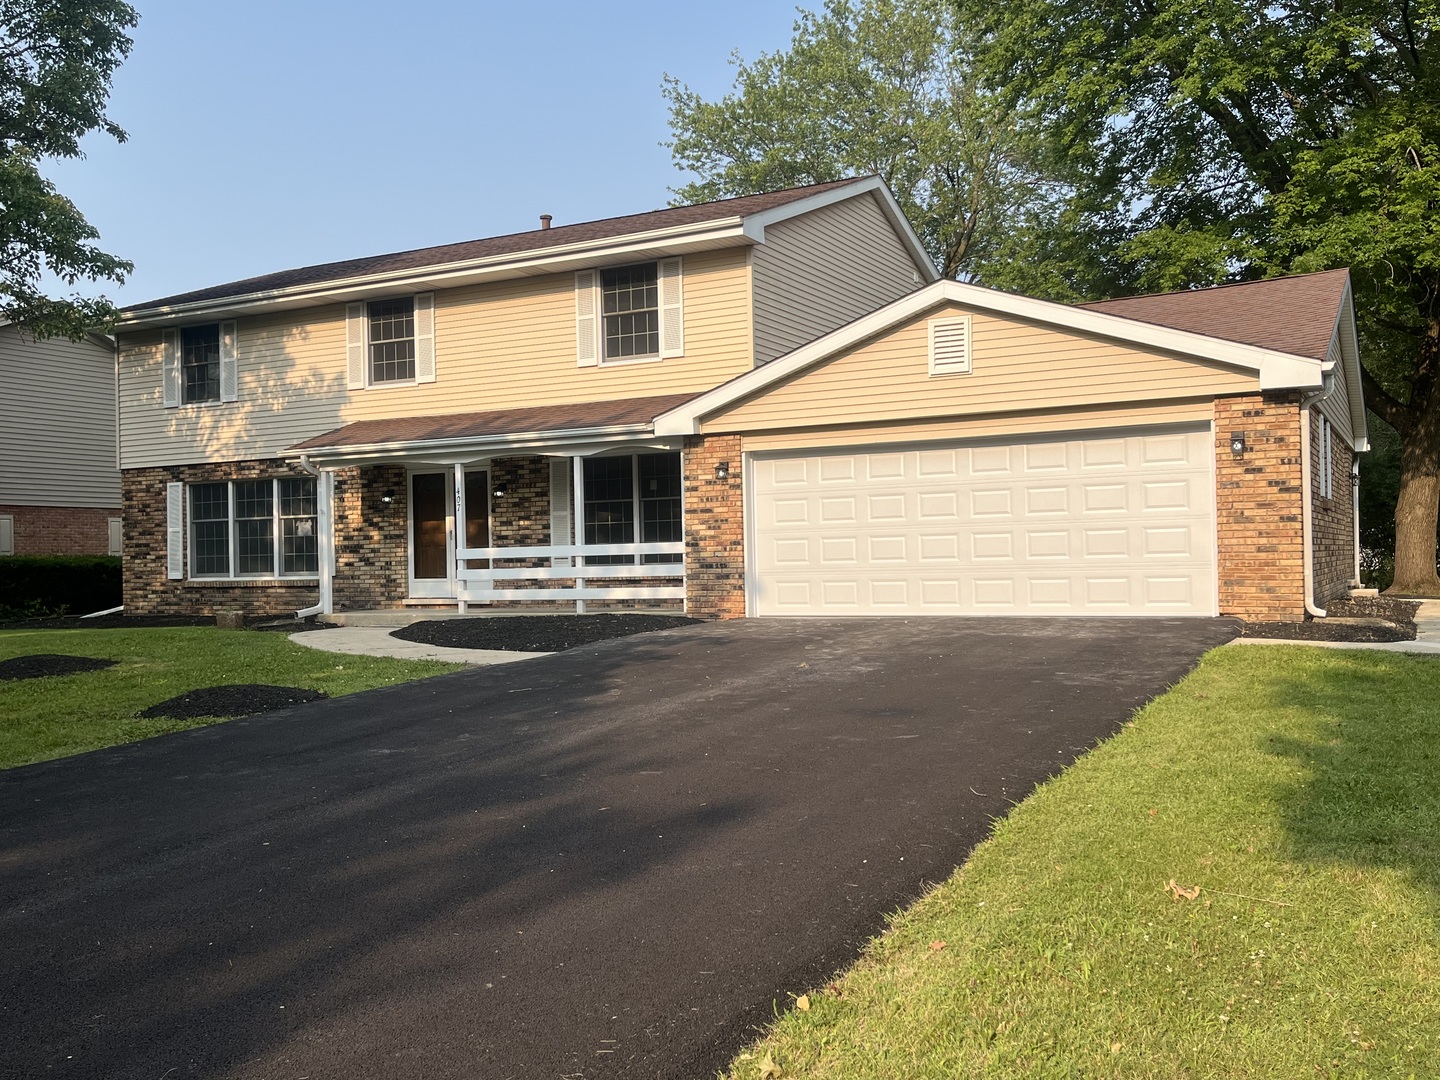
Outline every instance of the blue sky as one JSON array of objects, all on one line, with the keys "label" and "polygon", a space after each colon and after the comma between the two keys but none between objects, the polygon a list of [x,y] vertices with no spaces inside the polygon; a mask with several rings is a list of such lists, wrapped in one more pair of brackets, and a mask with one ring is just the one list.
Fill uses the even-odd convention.
[{"label": "blue sky", "polygon": [[256,0],[224,5],[192,0],[133,0],[141,15],[133,52],[116,77],[109,113],[131,136],[126,144],[92,135],[85,160],[52,163],[46,172],[101,232],[103,249],[136,262],[126,286],[104,290],[122,304],[294,266],[531,229],[546,211],[560,224],[658,208],[683,179],[661,143],[669,137],[660,81],[668,71],[712,99],[731,86],[735,49],[747,58],[788,45],[795,4],[740,0],[716,5],[631,0],[624,4],[411,2],[403,3]]}]

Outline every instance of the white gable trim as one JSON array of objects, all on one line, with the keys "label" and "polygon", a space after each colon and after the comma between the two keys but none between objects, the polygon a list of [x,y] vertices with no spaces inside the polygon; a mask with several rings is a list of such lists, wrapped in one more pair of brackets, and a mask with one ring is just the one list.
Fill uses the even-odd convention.
[{"label": "white gable trim", "polygon": [[1347,274],[1346,284],[1337,318],[1332,341],[1338,340],[1341,361],[1343,365],[1352,432],[1351,448],[1358,452],[1369,451],[1367,414],[1364,402],[1364,394],[1360,367],[1358,338],[1353,303],[1352,284]]},{"label": "white gable trim", "polygon": [[1257,373],[1261,389],[1319,389],[1332,363],[1055,303],[1029,298],[946,279],[935,282],[759,368],[746,373],[656,418],[655,435],[697,434],[703,418],[945,303],[953,303],[988,313],[1019,318],[1219,363]]}]

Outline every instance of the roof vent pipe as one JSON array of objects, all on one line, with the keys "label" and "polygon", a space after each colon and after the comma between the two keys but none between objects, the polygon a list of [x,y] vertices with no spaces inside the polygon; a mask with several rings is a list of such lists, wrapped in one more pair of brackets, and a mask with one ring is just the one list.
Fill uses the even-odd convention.
[{"label": "roof vent pipe", "polygon": [[546,230],[550,229],[552,220],[552,216],[549,213],[540,215],[541,229]]}]

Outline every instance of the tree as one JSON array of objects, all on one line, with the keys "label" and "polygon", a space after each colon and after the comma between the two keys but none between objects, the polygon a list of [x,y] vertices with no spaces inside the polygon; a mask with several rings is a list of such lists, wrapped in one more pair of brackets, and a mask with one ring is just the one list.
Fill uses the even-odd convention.
[{"label": "tree", "polygon": [[788,51],[763,54],[751,64],[737,57],[733,92],[711,103],[668,75],[663,90],[669,105],[673,160],[699,179],[675,190],[677,203],[691,203],[867,174],[879,174],[887,183],[945,277],[982,277],[986,268],[1011,269],[1018,276],[1048,265],[1044,259],[1006,259],[1015,238],[1045,236],[1043,230],[1020,228],[1020,219],[1045,212],[1049,196],[1025,165],[1024,152],[995,94],[982,92],[970,74],[967,48],[947,0],[828,0],[820,13],[800,12]]},{"label": "tree", "polygon": [[40,171],[46,158],[81,158],[81,137],[98,129],[123,142],[126,133],[104,114],[112,76],[133,44],[126,32],[139,21],[135,9],[118,0],[0,0],[0,317],[25,326],[39,336],[61,335],[76,338],[113,318],[114,308],[105,300],[74,295],[64,299],[48,297],[43,287],[47,273],[73,289],[81,280],[122,282],[133,264],[105,253],[91,243],[99,235],[75,206]]},{"label": "tree", "polygon": [[1363,341],[1365,391],[1371,407],[1398,431],[1401,441],[1395,591],[1440,595],[1436,566],[1436,529],[1440,500],[1440,98],[1440,6],[1433,0],[1229,0],[1023,0],[1000,6],[986,0],[955,0],[957,13],[981,40],[974,53],[984,83],[1018,112],[1024,130],[1044,147],[1049,176],[1070,188],[1070,220],[1083,219],[1114,243],[1100,254],[1081,243],[1056,242],[1067,261],[1054,272],[1080,292],[1101,280],[1111,293],[1203,285],[1282,272],[1351,266]]}]

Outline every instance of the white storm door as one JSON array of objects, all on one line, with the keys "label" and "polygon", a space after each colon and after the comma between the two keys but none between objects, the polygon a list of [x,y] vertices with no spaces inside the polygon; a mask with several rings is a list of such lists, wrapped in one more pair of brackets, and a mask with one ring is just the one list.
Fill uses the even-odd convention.
[{"label": "white storm door", "polygon": [[1214,615],[1216,607],[1213,442],[1208,426],[1094,434],[1085,438],[938,444],[920,448],[755,455],[748,509],[753,542],[750,609],[755,615]]}]

